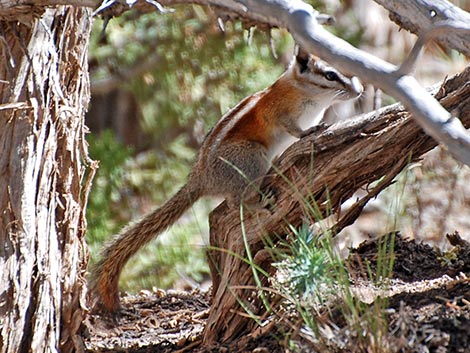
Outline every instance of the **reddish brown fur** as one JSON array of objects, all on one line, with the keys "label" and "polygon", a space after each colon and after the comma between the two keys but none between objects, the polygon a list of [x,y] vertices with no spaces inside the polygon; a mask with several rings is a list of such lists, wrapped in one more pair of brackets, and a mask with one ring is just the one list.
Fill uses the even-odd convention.
[{"label": "reddish brown fur", "polygon": [[304,94],[294,87],[288,78],[284,80],[279,80],[268,89],[264,91],[265,93],[254,107],[239,120],[226,136],[226,140],[249,140],[258,142],[267,148],[274,143],[275,134],[273,133],[275,129],[279,129],[279,118],[288,114],[301,114],[292,111],[292,107],[297,107],[301,109],[301,103],[304,98]]}]

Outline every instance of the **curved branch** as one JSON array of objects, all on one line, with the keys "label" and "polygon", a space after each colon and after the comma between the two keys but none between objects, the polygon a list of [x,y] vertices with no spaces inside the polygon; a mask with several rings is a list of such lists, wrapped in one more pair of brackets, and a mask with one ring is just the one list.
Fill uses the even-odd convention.
[{"label": "curved branch", "polygon": [[470,32],[470,17],[469,19],[469,23],[459,22],[451,20],[437,23],[435,27],[426,32],[422,33],[419,37],[408,56],[405,60],[400,66],[396,73],[398,75],[403,75],[411,73],[415,70],[417,62],[420,56],[425,45],[431,40],[450,32],[455,33],[461,33],[469,36]]},{"label": "curved branch", "polygon": [[306,50],[315,53],[345,71],[351,72],[380,88],[403,103],[412,114],[418,123],[428,134],[447,147],[450,153],[457,159],[470,166],[470,136],[459,120],[453,117],[411,76],[401,74],[396,66],[358,49],[327,31],[315,20],[316,12],[308,5],[299,0],[286,1],[250,0],[240,0],[246,7],[250,9],[250,13],[255,13],[257,19],[262,18],[266,21],[288,29],[300,45]]},{"label": "curved branch", "polygon": [[[433,98],[426,91],[412,76],[406,75],[397,67],[374,56],[357,49],[323,29],[318,18],[319,13],[309,5],[300,0],[172,0],[160,1],[162,5],[182,3],[196,3],[214,6],[237,15],[243,18],[266,25],[287,28],[298,43],[308,51],[313,52],[345,71],[353,73],[380,88],[403,103],[410,111],[416,120],[425,131],[439,142],[445,145],[454,157],[465,164],[470,165],[470,135],[465,129],[459,120],[453,117]],[[436,25],[435,21],[452,20],[460,24],[469,22],[469,16],[466,12],[457,10],[449,4],[443,1],[430,4],[425,0],[421,0],[419,10],[426,9],[430,27],[421,29],[425,32],[432,30]],[[121,12],[125,11],[126,7],[155,8],[154,3],[147,0],[106,0],[105,10],[117,4]],[[466,37],[462,40],[464,45],[468,46],[468,37],[470,33],[465,26],[460,26],[456,31],[450,31],[454,38]],[[407,1],[395,5],[398,9]],[[10,5],[12,1],[0,0]]]},{"label": "curved branch", "polygon": [[[390,19],[403,28],[419,36],[428,31],[432,30],[437,24],[450,21],[470,24],[470,14],[458,7],[447,1],[425,0],[373,0],[389,11]],[[446,47],[457,50],[466,56],[470,56],[469,33],[450,30],[439,34],[436,40],[441,44]]]},{"label": "curved branch", "polygon": [[[470,166],[470,135],[465,129],[459,120],[451,116],[412,76],[402,74],[410,66],[408,61],[401,69],[372,55],[355,48],[348,43],[325,30],[320,24],[318,17],[319,13],[309,5],[300,0],[197,0],[193,1],[185,0],[165,0],[160,2],[164,5],[188,2],[211,5],[240,17],[264,25],[287,28],[298,43],[308,51],[313,52],[330,62],[344,71],[348,71],[373,84],[403,103],[412,114],[418,123],[426,132],[440,143],[444,144],[455,158]],[[458,38],[464,36],[469,37],[470,33],[465,23],[469,23],[469,15],[463,11],[459,11],[442,1],[430,7],[426,7],[426,0],[421,0],[419,9],[427,8],[430,26],[422,29],[424,34],[446,20],[447,25],[453,21],[458,25],[455,31],[450,30],[447,37]],[[138,0],[133,6],[154,6],[143,0]],[[468,39],[463,40],[468,47]],[[120,7],[124,1],[119,0]],[[400,8],[399,4],[395,4],[396,8]],[[417,48],[423,45],[419,42]],[[417,60],[411,56],[411,61]]]},{"label": "curved branch", "polygon": [[91,80],[91,88],[92,94],[103,94],[107,93],[120,86],[124,83],[130,82],[134,78],[139,76],[155,67],[158,62],[161,61],[161,57],[156,51],[149,56],[142,57],[135,63],[130,67],[122,69],[110,76],[101,79]]}]

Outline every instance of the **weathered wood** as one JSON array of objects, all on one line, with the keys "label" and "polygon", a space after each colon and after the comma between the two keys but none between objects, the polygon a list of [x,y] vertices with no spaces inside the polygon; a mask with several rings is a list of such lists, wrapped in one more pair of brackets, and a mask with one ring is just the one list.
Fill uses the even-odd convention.
[{"label": "weathered wood", "polygon": [[83,185],[86,176],[84,162],[88,156],[84,137],[84,115],[89,101],[89,86],[87,50],[91,26],[90,9],[76,9],[63,6],[38,12],[41,18],[19,16],[15,21],[0,21],[0,36],[2,53],[0,67],[0,208],[0,320],[0,352],[71,352],[83,350],[79,330],[86,308],[85,297],[86,293],[85,274],[88,257],[84,236],[86,225],[84,210],[86,195]]},{"label": "weathered wood", "polygon": [[[338,123],[317,136],[308,136],[292,146],[287,150],[265,180],[262,190],[276,189],[277,199],[274,212],[270,216],[261,212],[253,216],[245,211],[243,224],[237,211],[230,211],[224,203],[210,214],[211,270],[213,281],[213,301],[204,337],[206,344],[232,341],[252,330],[256,324],[254,320],[238,313],[246,314],[239,301],[245,303],[255,315],[262,315],[265,309],[256,294],[256,284],[253,278],[253,268],[244,261],[248,257],[244,244],[248,244],[255,263],[266,268],[270,262],[266,255],[265,243],[267,238],[272,242],[288,233],[289,225],[298,227],[305,219],[312,223],[335,212],[336,223],[332,228],[337,231],[354,222],[369,199],[373,197],[390,184],[395,176],[409,164],[437,145],[434,140],[423,132],[406,111],[398,104],[350,121]],[[470,67],[462,73],[446,82],[436,96],[442,105],[461,119],[466,127],[470,126]],[[366,189],[368,194],[343,213],[337,212],[342,204],[360,189]],[[318,213],[313,214],[308,205],[316,209]]]}]

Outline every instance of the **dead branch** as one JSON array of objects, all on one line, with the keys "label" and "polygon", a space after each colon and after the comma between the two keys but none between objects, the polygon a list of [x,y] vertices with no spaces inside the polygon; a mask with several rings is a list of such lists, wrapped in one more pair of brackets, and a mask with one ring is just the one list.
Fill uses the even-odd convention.
[{"label": "dead branch", "polygon": [[[269,238],[271,243],[280,238],[286,238],[290,226],[298,227],[305,219],[311,222],[330,215],[331,211],[335,211],[358,190],[365,189],[368,195],[356,202],[345,214],[335,213],[336,222],[333,228],[337,231],[354,222],[369,199],[391,184],[395,176],[409,164],[420,159],[423,154],[435,147],[437,143],[420,128],[401,105],[393,105],[374,113],[334,125],[318,136],[308,136],[292,146],[281,156],[265,180],[262,191],[275,190],[277,197],[275,209],[271,215],[261,214],[251,215],[245,212],[243,224],[237,211],[229,211],[224,203],[213,211],[210,217],[210,242],[213,249],[209,252],[213,282],[213,302],[205,333],[205,344],[235,340],[242,334],[251,331],[256,324],[254,320],[237,313],[244,312],[239,302],[245,303],[254,315],[262,315],[265,310],[258,298],[256,290],[240,289],[256,287],[253,278],[253,268],[243,260],[247,258],[246,243],[256,264],[268,270],[271,260],[265,244]],[[470,126],[470,67],[464,72],[445,82],[436,95],[436,99],[447,109],[460,117],[466,126]],[[314,205],[319,214],[312,215],[308,205]]]},{"label": "dead branch", "polygon": [[[447,1],[425,0],[374,0],[388,10],[390,19],[401,27],[419,36],[431,30],[436,24],[450,21],[455,22],[470,23],[470,14],[458,7]],[[439,43],[445,47],[457,50],[466,56],[470,56],[469,33],[460,33],[449,30],[440,34],[436,39]]]},{"label": "dead branch", "polygon": [[[448,148],[449,152],[457,159],[470,166],[470,135],[463,127],[460,121],[447,112],[412,76],[402,74],[413,66],[418,56],[412,53],[410,62],[398,68],[387,62],[355,48],[348,43],[331,34],[322,27],[323,17],[309,5],[300,0],[278,0],[274,1],[262,0],[222,0],[168,1],[159,1],[164,5],[191,2],[213,6],[226,15],[226,19],[239,18],[249,25],[257,25],[263,28],[279,27],[288,29],[298,43],[308,51],[315,53],[344,71],[348,71],[373,84],[403,103],[426,132]],[[443,7],[448,5],[443,1],[441,7],[432,7],[424,1],[422,7],[427,8],[430,26],[422,30],[423,39],[416,48],[420,49],[430,36],[426,36],[427,32],[432,31],[437,27],[441,27],[440,35],[444,31],[446,37],[459,38],[470,34],[470,15],[463,11],[445,12]],[[128,1],[107,0],[100,7],[100,11],[112,11],[113,5],[118,5],[119,12],[125,11],[126,4],[143,9],[154,5],[150,0]],[[434,18],[441,19],[436,15],[444,13],[446,30],[442,31],[442,20],[436,22]],[[420,29],[420,23],[415,26]]]},{"label": "dead branch", "polygon": [[[470,135],[463,127],[460,121],[447,112],[437,101],[430,96],[422,86],[410,75],[403,75],[405,69],[411,67],[409,62],[400,68],[355,48],[324,29],[321,25],[324,21],[323,17],[309,5],[300,0],[237,0],[166,0],[158,2],[151,0],[126,1],[122,0],[105,0],[95,13],[102,13],[108,16],[121,13],[132,7],[148,11],[149,7],[161,11],[163,5],[183,3],[196,3],[213,6],[230,18],[240,18],[249,25],[258,24],[262,27],[269,28],[274,27],[287,28],[298,43],[308,51],[313,52],[345,71],[349,71],[380,88],[403,103],[426,132],[448,148],[449,152],[457,159],[470,166]],[[423,0],[418,10],[427,9],[429,27],[421,29],[422,35],[426,37],[426,33],[443,24],[440,18],[444,13],[447,28],[445,33],[451,33],[447,36],[454,38],[468,37],[470,30],[470,15],[464,11],[445,11],[450,5],[443,1],[432,5]],[[17,8],[31,5],[11,1],[3,0],[4,6],[0,13],[0,17]],[[416,61],[417,56],[411,55],[412,61]],[[59,3],[61,0],[51,0],[51,3]],[[89,1],[85,5],[90,6],[93,1]],[[421,47],[426,42],[424,41],[417,48]],[[415,28],[421,28],[419,23]],[[69,0],[68,4],[75,4]],[[401,3],[395,6],[399,8]],[[464,45],[468,44],[466,39]]]},{"label": "dead branch", "polygon": [[[393,65],[355,48],[344,41],[334,36],[317,23],[314,11],[302,1],[274,2],[246,0],[242,1],[250,11],[255,13],[280,27],[287,28],[299,44],[308,51],[313,52],[333,63],[342,70],[351,72],[380,88],[400,101],[408,108],[418,123],[427,133],[446,146],[454,157],[470,166],[470,136],[458,120],[453,117],[434,99],[425,90],[412,76],[404,75]],[[460,30],[463,22],[458,21]],[[467,33],[470,33],[470,28],[467,24]]]}]

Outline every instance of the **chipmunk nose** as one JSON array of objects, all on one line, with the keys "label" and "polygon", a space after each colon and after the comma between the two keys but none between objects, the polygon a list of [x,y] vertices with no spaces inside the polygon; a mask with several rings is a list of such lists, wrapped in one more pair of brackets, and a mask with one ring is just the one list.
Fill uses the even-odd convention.
[{"label": "chipmunk nose", "polygon": [[361,95],[363,91],[363,87],[361,83],[357,77],[352,77],[351,80],[351,85],[353,89],[353,90],[357,95],[357,96]]}]

